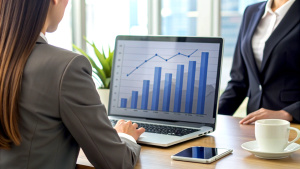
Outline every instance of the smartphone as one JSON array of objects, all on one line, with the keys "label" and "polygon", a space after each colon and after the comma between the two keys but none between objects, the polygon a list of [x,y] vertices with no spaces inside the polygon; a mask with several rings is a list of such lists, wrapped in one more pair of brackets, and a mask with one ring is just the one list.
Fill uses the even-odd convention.
[{"label": "smartphone", "polygon": [[220,148],[202,147],[190,147],[170,157],[174,160],[177,160],[193,162],[206,163],[211,163],[231,153],[232,153],[233,150],[231,149]]}]

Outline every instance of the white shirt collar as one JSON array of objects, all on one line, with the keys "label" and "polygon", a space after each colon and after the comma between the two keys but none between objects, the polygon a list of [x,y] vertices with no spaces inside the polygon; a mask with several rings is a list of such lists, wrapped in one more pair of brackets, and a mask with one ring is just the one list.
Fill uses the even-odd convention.
[{"label": "white shirt collar", "polygon": [[279,15],[277,16],[284,16],[295,1],[296,0],[289,0],[274,12],[272,11],[271,7],[274,0],[268,0],[265,7],[265,11],[262,17],[263,18],[265,18],[267,14],[267,13]]},{"label": "white shirt collar", "polygon": [[41,32],[40,31],[40,35],[48,44],[48,41],[44,34]]}]

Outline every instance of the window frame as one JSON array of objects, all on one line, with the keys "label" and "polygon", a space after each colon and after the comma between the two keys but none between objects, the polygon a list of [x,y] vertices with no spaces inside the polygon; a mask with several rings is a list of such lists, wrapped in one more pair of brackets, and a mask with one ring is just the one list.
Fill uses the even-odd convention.
[{"label": "window frame", "polygon": [[[87,48],[85,40],[84,41],[83,37],[86,37],[86,5],[85,0],[73,0],[71,1],[72,9],[72,14],[71,18],[73,32],[72,33],[72,43],[74,44],[85,51],[86,51]],[[74,47],[73,50],[74,51],[75,51]]]}]

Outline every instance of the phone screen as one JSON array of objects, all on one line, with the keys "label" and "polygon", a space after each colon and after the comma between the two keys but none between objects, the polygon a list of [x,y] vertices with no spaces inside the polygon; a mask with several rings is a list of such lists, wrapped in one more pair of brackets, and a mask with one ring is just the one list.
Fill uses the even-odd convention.
[{"label": "phone screen", "polygon": [[209,159],[213,157],[221,154],[229,150],[220,148],[200,147],[190,147],[174,155],[175,156],[190,158],[203,159]]}]

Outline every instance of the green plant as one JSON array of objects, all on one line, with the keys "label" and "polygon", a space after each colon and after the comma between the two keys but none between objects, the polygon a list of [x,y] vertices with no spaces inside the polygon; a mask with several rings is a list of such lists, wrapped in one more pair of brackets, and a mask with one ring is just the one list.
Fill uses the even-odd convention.
[{"label": "green plant", "polygon": [[[102,87],[101,85],[100,88],[109,89],[110,85],[111,78],[111,74],[112,64],[113,60],[114,50],[109,49],[108,57],[106,57],[104,51],[102,47],[102,52],[99,51],[95,44],[90,42],[84,37],[85,41],[91,46],[93,47],[95,55],[96,55],[97,59],[94,59],[90,57],[87,53],[80,48],[73,44],[73,48],[80,52],[82,54],[87,57],[91,64],[93,68],[94,75],[98,76],[93,78],[99,81],[98,79],[100,79],[102,83]],[[100,63],[102,66],[102,68],[100,68],[100,67],[96,65]]]}]

